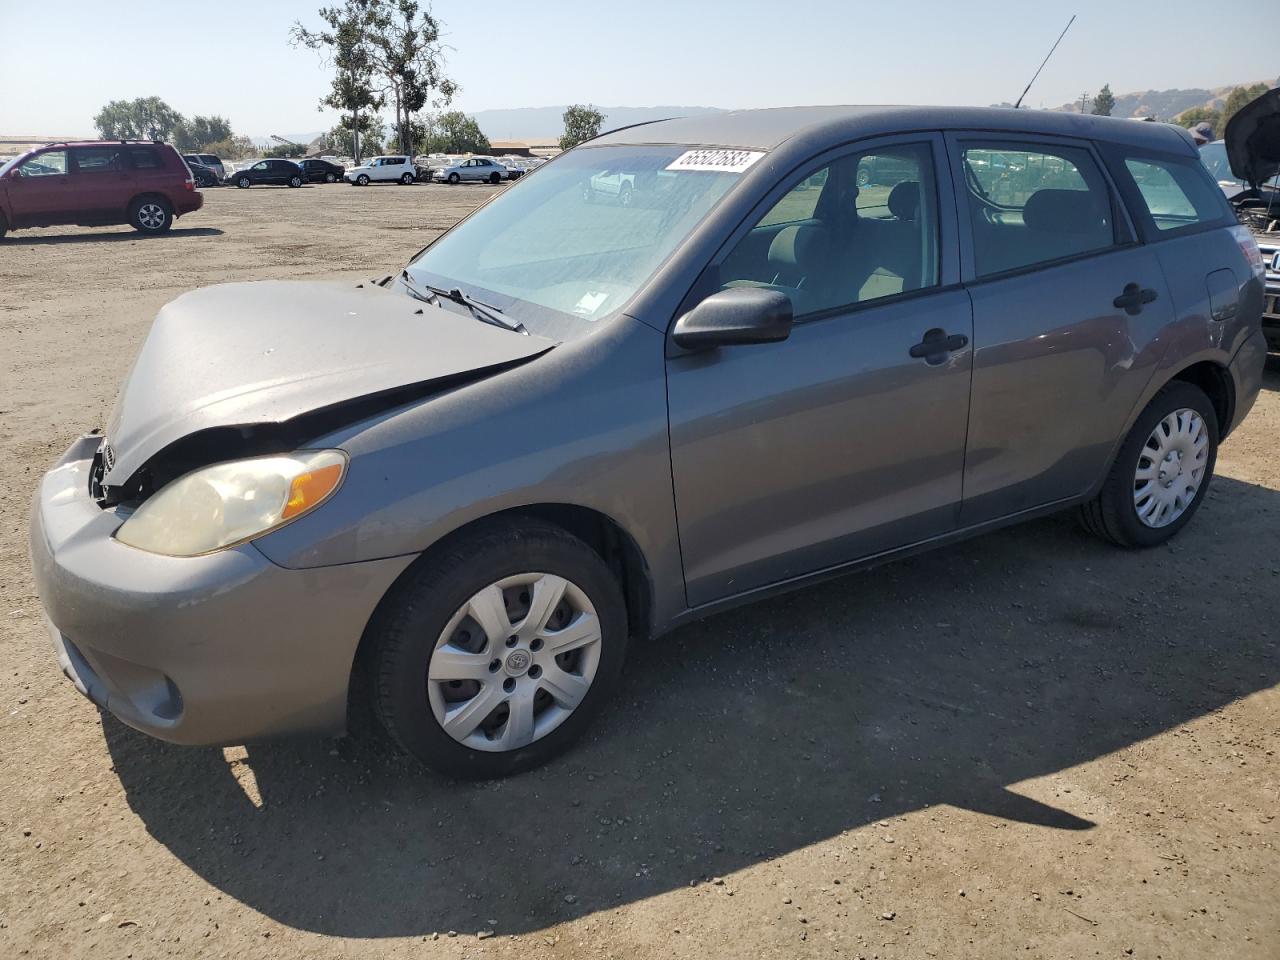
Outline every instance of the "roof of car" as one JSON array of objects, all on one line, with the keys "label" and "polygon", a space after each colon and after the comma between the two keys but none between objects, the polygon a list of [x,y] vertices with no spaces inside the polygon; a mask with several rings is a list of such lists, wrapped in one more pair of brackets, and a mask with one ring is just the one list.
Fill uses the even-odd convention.
[{"label": "roof of car", "polygon": [[1172,125],[1054,111],[934,106],[802,106],[794,107],[727,111],[639,124],[603,134],[590,144],[687,144],[768,150],[802,134],[825,135],[841,140],[919,130],[972,129],[1031,134],[1043,133],[1113,141],[1176,150],[1179,144],[1193,145],[1188,133]]},{"label": "roof of car", "polygon": [[46,144],[38,149],[45,149],[51,147],[94,147],[108,145],[143,145],[147,146],[164,145],[161,141],[141,140],[114,140],[97,140],[65,141]]}]

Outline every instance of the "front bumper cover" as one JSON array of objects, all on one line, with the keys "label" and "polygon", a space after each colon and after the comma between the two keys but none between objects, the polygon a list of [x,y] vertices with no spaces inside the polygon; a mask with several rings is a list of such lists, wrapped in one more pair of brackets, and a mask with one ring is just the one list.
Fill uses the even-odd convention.
[{"label": "front bumper cover", "polygon": [[89,469],[101,437],[87,436],[76,442],[42,481],[33,506],[29,540],[34,574],[61,669],[82,693],[132,727],[165,740],[185,744],[227,744],[296,733],[336,733],[344,729],[350,674],[357,645],[376,604],[413,558],[404,557],[300,570],[277,567],[250,543],[202,557],[172,559],[120,544],[112,535],[128,513],[100,507],[88,494]]}]

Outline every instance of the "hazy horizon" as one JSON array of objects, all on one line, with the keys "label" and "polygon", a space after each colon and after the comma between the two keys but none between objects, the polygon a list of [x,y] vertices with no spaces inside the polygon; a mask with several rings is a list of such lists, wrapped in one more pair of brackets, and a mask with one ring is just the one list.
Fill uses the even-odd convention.
[{"label": "hazy horizon", "polygon": [[[653,0],[621,33],[606,23],[584,30],[583,4],[549,0],[497,19],[477,4],[439,0],[433,10],[444,23],[450,47],[448,72],[463,88],[452,107],[472,114],[584,102],[614,106],[675,105],[733,108],[811,103],[947,103],[983,106],[1016,98],[1070,15],[1062,10],[1019,10],[1013,27],[1006,4],[976,3],[964,7],[932,0],[912,8],[909,19],[892,7],[834,9],[821,20],[788,20],[771,1],[741,0],[690,5],[674,0]],[[185,115],[216,114],[228,117],[237,133],[253,136],[327,129],[337,121],[335,111],[316,109],[331,74],[313,51],[290,48],[287,32],[295,19],[314,26],[318,2],[274,3],[251,16],[178,16],[172,2],[133,0],[127,18],[117,8],[81,0],[65,0],[51,18],[44,7],[0,5],[0,35],[6,36],[6,56],[0,59],[0,89],[23,92],[0,99],[0,132],[10,135],[91,136],[94,116],[107,101],[157,95]],[[1081,0],[1078,19],[1025,101],[1032,107],[1056,107],[1108,83],[1116,94],[1147,89],[1209,88],[1274,76],[1277,69],[1264,44],[1205,44],[1206,4],[1172,0],[1157,12],[1129,10],[1098,0]],[[137,46],[145,35],[147,57],[125,55]]]}]

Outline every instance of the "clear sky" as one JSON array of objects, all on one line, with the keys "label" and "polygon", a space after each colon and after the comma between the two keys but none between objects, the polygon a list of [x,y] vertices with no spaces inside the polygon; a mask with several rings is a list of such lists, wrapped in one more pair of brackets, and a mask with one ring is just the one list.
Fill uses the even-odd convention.
[{"label": "clear sky", "polygon": [[[1210,0],[1080,0],[1074,5],[979,0],[786,3],[779,0],[645,0],[631,4],[595,0],[437,0],[433,7],[448,33],[450,73],[464,89],[454,105],[467,111],[588,101],[600,105],[696,105],[739,107],[816,103],[946,103],[984,105],[1015,98],[1072,12],[1080,16],[1028,98],[1030,106],[1056,106],[1109,82],[1115,93],[1152,88],[1205,87],[1273,77],[1279,68],[1273,44],[1247,42],[1249,15],[1261,19],[1266,4],[1243,7],[1227,20]],[[303,133],[332,126],[333,114],[316,110],[330,75],[313,52],[289,47],[287,31],[296,18],[314,24],[318,0],[242,0],[185,3],[178,0],[0,0],[0,133],[63,136],[92,134],[94,113],[108,100],[157,94],[182,113],[228,115],[239,134]]]}]

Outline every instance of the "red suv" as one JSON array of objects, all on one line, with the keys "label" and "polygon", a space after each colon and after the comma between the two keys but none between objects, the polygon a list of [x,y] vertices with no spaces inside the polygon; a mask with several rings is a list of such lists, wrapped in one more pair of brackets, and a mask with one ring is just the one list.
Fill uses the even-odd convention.
[{"label": "red suv", "polygon": [[15,158],[0,166],[0,238],[8,229],[69,224],[90,226],[128,223],[144,234],[167,232],[176,217],[199,210],[204,202],[185,163],[172,145],[156,142],[124,141],[88,141],[51,144]]}]

